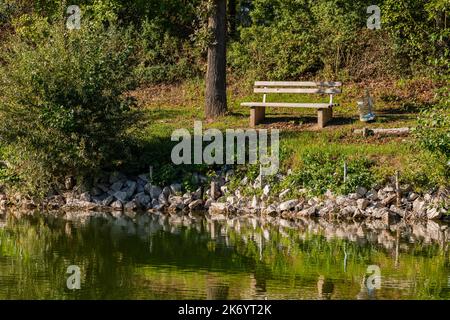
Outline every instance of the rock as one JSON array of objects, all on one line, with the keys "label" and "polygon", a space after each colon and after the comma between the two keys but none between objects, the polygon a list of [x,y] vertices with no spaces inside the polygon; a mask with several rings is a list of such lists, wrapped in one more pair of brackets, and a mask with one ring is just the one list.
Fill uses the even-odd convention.
[{"label": "rock", "polygon": [[277,214],[277,208],[276,206],[272,204],[273,205],[269,205],[264,211],[264,212],[266,215],[270,215],[273,216]]},{"label": "rock", "polygon": [[425,210],[425,205],[426,205],[425,201],[424,201],[419,198],[417,198],[413,203],[413,211],[414,213],[419,214],[423,213]]},{"label": "rock", "polygon": [[360,194],[356,193],[350,193],[349,195],[348,193],[348,198],[351,199],[356,200],[361,198],[362,196]]},{"label": "rock", "polygon": [[79,197],[79,200],[87,202],[90,202],[91,200],[91,196],[88,192],[84,192],[86,193],[82,193]]},{"label": "rock", "polygon": [[78,199],[72,198],[68,198],[65,206],[71,208],[76,208],[86,210],[91,210],[96,208],[98,206],[95,204],[90,202],[84,201]]},{"label": "rock", "polygon": [[297,200],[287,200],[289,201],[282,202],[279,206],[279,210],[282,211],[287,211],[292,209],[300,202]]},{"label": "rock", "polygon": [[372,189],[373,190],[368,191],[365,196],[366,198],[371,200],[374,201],[378,200],[378,195],[377,191]]},{"label": "rock", "polygon": [[437,220],[441,218],[442,216],[441,210],[440,210],[436,208],[431,208],[427,210],[427,218],[430,220]]},{"label": "rock", "polygon": [[183,203],[183,199],[184,200],[181,196],[170,196],[168,200],[168,201],[170,204],[174,204],[178,206],[179,204]]},{"label": "rock", "polygon": [[137,205],[138,206],[142,208],[147,208],[150,204],[152,200],[151,197],[143,192],[136,194],[136,195],[134,199]]},{"label": "rock", "polygon": [[157,199],[153,199],[151,203],[151,205],[152,207],[159,206],[159,201]]},{"label": "rock", "polygon": [[7,206],[7,200],[3,199],[4,200],[0,200],[0,209],[2,210],[6,210]]},{"label": "rock", "polygon": [[386,186],[383,190],[382,188],[383,192],[388,193],[393,192],[396,190],[391,186]]},{"label": "rock", "polygon": [[130,198],[133,196],[137,188],[137,183],[134,181],[128,180],[126,184],[127,188],[125,192],[127,193],[127,197]]},{"label": "rock", "polygon": [[127,193],[122,191],[117,191],[119,192],[114,193],[114,197],[118,200],[119,200],[123,203],[124,202],[128,199],[128,197]]},{"label": "rock", "polygon": [[177,183],[175,183],[170,185],[170,189],[172,193],[177,195],[180,194],[181,194],[182,188],[181,184]]},{"label": "rock", "polygon": [[158,200],[159,204],[163,205],[167,205],[168,203],[166,196],[164,192],[163,192],[159,195]]},{"label": "rock", "polygon": [[132,200],[134,201],[131,201],[125,204],[124,209],[128,211],[132,211],[137,210],[138,206],[136,202],[136,201]]},{"label": "rock", "polygon": [[115,182],[113,185],[112,183],[111,190],[112,190],[116,192],[120,191],[121,190],[123,186],[123,182],[122,181],[119,181]]},{"label": "rock", "polygon": [[6,194],[0,194],[0,201],[3,200],[7,200],[7,198]]},{"label": "rock", "polygon": [[342,206],[346,204],[347,200],[348,199],[344,196],[340,195],[336,197],[336,204],[340,206]]},{"label": "rock", "polygon": [[212,202],[209,207],[209,213],[212,214],[221,214],[225,212],[227,207],[225,203],[216,202]]},{"label": "rock", "polygon": [[300,216],[312,217],[313,216],[316,214],[316,207],[314,206],[311,207],[306,209],[301,210],[297,215]]},{"label": "rock", "polygon": [[366,199],[358,199],[357,201],[357,205],[358,209],[363,210],[365,210],[369,204],[369,201]]},{"label": "rock", "polygon": [[112,197],[111,195],[109,196],[103,200],[101,204],[104,206],[110,206],[111,204],[114,200],[115,199],[113,195]]},{"label": "rock", "polygon": [[361,197],[364,197],[366,195],[367,191],[367,189],[363,187],[359,186],[361,187],[359,187],[356,189],[356,193]]},{"label": "rock", "polygon": [[289,189],[287,189],[283,191],[279,194],[279,197],[281,200],[285,198],[291,190]]},{"label": "rock", "polygon": [[411,192],[408,195],[407,199],[409,200],[407,201],[412,201],[416,200],[419,196],[417,193]]},{"label": "rock", "polygon": [[391,204],[395,201],[397,196],[395,195],[397,194],[393,194],[388,196],[382,200],[382,204],[385,206],[389,206]]},{"label": "rock", "polygon": [[241,180],[240,185],[243,186],[247,186],[248,182],[248,177],[245,177]]},{"label": "rock", "polygon": [[171,189],[170,188],[166,186],[166,187],[163,188],[162,193],[165,197],[166,198],[168,198],[169,197],[171,193]]},{"label": "rock", "polygon": [[259,209],[259,203],[257,197],[254,195],[252,199],[251,206],[251,208],[255,209]]},{"label": "rock", "polygon": [[340,215],[347,217],[353,217],[353,216],[358,208],[354,206],[346,206],[340,210]]},{"label": "rock", "polygon": [[196,200],[195,200],[190,203],[188,207],[190,208],[188,209],[194,210],[198,210],[202,209],[203,205],[203,201],[200,199]]},{"label": "rock", "polygon": [[110,206],[114,209],[118,210],[122,210],[123,209],[123,205],[121,201],[119,200],[117,200],[113,202]]},{"label": "rock", "polygon": [[162,192],[162,190],[159,186],[148,184],[146,184],[144,188],[147,193],[149,194],[152,199],[158,199],[158,198]]},{"label": "rock", "polygon": [[237,204],[238,200],[237,197],[233,196],[229,196],[226,198],[226,202],[232,205],[233,205]]}]

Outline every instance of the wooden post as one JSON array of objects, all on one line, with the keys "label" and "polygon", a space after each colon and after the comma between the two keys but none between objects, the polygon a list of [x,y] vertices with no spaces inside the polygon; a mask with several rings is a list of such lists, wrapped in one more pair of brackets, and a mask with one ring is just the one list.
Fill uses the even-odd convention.
[{"label": "wooden post", "polygon": [[320,128],[324,128],[328,122],[332,119],[332,109],[330,106],[329,108],[319,109],[318,110],[318,127]]},{"label": "wooden post", "polygon": [[397,207],[400,207],[401,205],[401,193],[399,181],[399,171],[397,170],[395,175],[395,179],[396,195],[396,203]]},{"label": "wooden post", "polygon": [[344,162],[344,183],[346,183],[347,179],[347,164],[348,163]]},{"label": "wooden post", "polygon": [[251,107],[250,112],[250,126],[253,127],[260,123],[265,117],[265,107]]}]

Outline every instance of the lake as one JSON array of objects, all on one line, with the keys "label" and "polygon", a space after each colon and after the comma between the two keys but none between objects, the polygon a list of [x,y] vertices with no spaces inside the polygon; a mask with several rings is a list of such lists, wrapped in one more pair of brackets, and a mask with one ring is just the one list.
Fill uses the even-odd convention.
[{"label": "lake", "polygon": [[[176,215],[105,213],[10,212],[0,214],[0,299],[450,299],[449,224],[434,222],[385,224],[380,221],[346,221],[306,220],[289,221],[278,218],[260,218],[248,216],[227,220],[206,218],[201,215],[180,216]],[[69,266],[76,266],[80,272],[80,289],[68,289],[67,282],[72,273],[67,273]]]}]

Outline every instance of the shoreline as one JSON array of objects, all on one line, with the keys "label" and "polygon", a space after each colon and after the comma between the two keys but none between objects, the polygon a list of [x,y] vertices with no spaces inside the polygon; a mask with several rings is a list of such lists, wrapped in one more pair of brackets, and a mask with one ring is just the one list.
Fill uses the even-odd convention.
[{"label": "shoreline", "polygon": [[[0,210],[5,210],[9,207],[28,210],[38,209],[43,210],[126,212],[173,213],[207,212],[211,215],[222,215],[227,218],[250,214],[262,217],[278,217],[291,220],[307,217],[316,217],[331,220],[381,220],[388,224],[402,220],[443,220],[450,221],[450,190],[441,188],[425,194],[419,194],[406,187],[399,193],[394,186],[389,184],[368,190],[359,186],[355,192],[344,195],[336,195],[329,191],[319,197],[309,197],[305,195],[297,197],[288,197],[290,189],[285,190],[278,194],[272,194],[270,183],[261,188],[262,196],[244,196],[240,186],[257,185],[258,179],[252,184],[246,176],[235,190],[230,190],[230,177],[235,171],[229,170],[216,178],[209,189],[198,188],[195,192],[182,192],[182,185],[176,182],[164,187],[151,184],[146,174],[142,174],[136,177],[128,177],[122,173],[115,172],[100,180],[94,187],[87,191],[75,185],[73,179],[67,179],[65,192],[47,197],[41,202],[37,203],[31,199],[16,194],[10,195],[0,192]],[[207,181],[206,177],[195,174],[196,179],[204,185]]]}]

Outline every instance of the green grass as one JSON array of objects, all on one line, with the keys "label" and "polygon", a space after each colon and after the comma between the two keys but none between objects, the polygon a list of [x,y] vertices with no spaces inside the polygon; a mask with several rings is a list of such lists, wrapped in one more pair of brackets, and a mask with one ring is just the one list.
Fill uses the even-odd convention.
[{"label": "green grass", "polygon": [[[362,90],[353,85],[344,86],[342,94],[336,96],[335,101],[341,105],[334,109],[334,121],[321,131],[316,129],[317,114],[314,109],[304,108],[266,108],[266,121],[256,128],[274,128],[281,129],[280,143],[283,154],[281,166],[284,171],[288,169],[298,170],[302,168],[303,159],[306,154],[319,153],[334,154],[344,158],[364,157],[374,162],[372,170],[376,181],[385,181],[394,175],[396,170],[400,170],[403,181],[414,184],[420,189],[432,185],[445,183],[442,166],[437,165],[436,160],[424,151],[418,148],[412,137],[372,137],[366,138],[352,133],[354,129],[365,127],[373,128],[402,127],[415,127],[418,109],[428,103],[415,97],[400,97],[407,88],[403,82],[392,86],[374,90],[375,108],[377,121],[370,124],[360,122],[356,103]],[[150,95],[143,90],[135,92],[145,113],[146,121],[135,134],[140,140],[153,146],[155,140],[159,141],[158,154],[147,157],[149,163],[156,157],[159,163],[164,162],[170,164],[169,156],[171,147],[170,136],[174,129],[186,128],[192,133],[195,120],[203,121],[203,130],[214,128],[222,130],[249,127],[249,108],[240,106],[241,102],[261,101],[262,95],[252,93],[251,85],[230,84],[228,91],[228,114],[212,122],[205,121],[204,112],[204,82],[198,79],[170,87],[164,86],[151,88]],[[268,101],[304,102],[326,102],[329,96],[280,94],[268,96]],[[165,155],[160,157],[162,149]],[[424,171],[427,177],[423,179]]]}]

